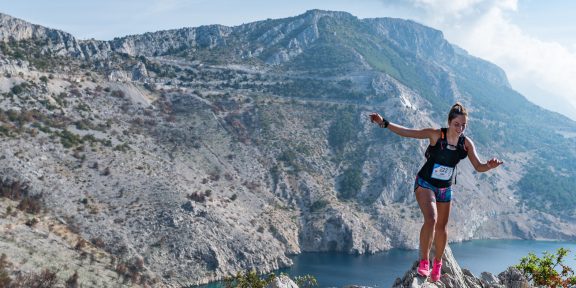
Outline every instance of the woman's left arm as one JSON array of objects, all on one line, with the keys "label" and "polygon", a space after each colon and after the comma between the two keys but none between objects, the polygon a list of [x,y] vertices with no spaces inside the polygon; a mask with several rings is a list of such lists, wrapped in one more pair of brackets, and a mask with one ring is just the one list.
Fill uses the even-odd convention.
[{"label": "woman's left arm", "polygon": [[497,167],[504,162],[496,158],[493,158],[484,163],[480,161],[476,152],[474,143],[466,136],[465,143],[465,149],[466,147],[468,157],[475,170],[478,172],[485,172]]}]

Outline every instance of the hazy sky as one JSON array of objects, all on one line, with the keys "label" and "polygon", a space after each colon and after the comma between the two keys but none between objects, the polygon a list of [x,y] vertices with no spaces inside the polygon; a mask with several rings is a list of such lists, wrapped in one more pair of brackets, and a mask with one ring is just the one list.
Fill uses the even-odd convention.
[{"label": "hazy sky", "polygon": [[66,31],[81,39],[94,38],[100,40],[108,40],[127,35],[169,29],[214,24],[233,26],[269,18],[281,18],[299,15],[311,9],[346,11],[360,18],[387,17],[411,19],[443,31],[449,41],[463,48],[473,55],[493,62],[505,70],[513,87],[535,103],[551,110],[559,112],[576,120],[576,1],[572,0],[349,0],[296,0],[286,1],[264,0],[144,0],[1,0],[0,12],[37,24]]}]

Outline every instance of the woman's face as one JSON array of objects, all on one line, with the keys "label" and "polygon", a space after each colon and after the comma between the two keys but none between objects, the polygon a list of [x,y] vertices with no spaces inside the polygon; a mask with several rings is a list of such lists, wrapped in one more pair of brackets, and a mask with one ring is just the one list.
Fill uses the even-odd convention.
[{"label": "woman's face", "polygon": [[448,128],[454,131],[459,134],[462,134],[466,128],[467,122],[467,117],[463,115],[460,115],[455,118],[454,118],[448,123],[449,127]]}]

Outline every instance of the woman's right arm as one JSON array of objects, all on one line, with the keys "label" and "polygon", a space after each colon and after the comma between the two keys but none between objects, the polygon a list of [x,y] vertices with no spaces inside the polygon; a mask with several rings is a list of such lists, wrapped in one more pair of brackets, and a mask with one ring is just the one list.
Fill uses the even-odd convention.
[{"label": "woman's right arm", "polygon": [[438,129],[429,128],[419,129],[415,129],[407,128],[403,126],[390,122],[387,127],[392,132],[403,137],[413,138],[420,139],[430,139],[430,143],[435,143],[434,138],[436,138],[438,133]]},{"label": "woman's right arm", "polygon": [[[396,134],[404,137],[420,139],[424,139],[428,138],[430,141],[430,143],[436,143],[437,139],[439,135],[438,129],[429,128],[421,129],[415,129],[407,128],[398,124],[392,123],[386,120],[380,115],[377,113],[371,113],[370,116],[371,121],[376,123],[383,127],[387,128]],[[382,125],[386,123],[386,125]]]}]

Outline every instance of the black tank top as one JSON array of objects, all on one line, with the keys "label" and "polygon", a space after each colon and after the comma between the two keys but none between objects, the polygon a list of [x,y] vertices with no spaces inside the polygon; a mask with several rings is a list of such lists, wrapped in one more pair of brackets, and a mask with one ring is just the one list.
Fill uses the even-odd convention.
[{"label": "black tank top", "polygon": [[434,146],[429,145],[425,153],[427,160],[418,173],[419,177],[438,188],[443,188],[450,187],[454,178],[456,165],[463,159],[467,157],[467,152],[464,144],[465,140],[465,136],[463,134],[459,137],[457,146],[449,145],[446,138],[447,128],[441,128],[441,137]]}]

